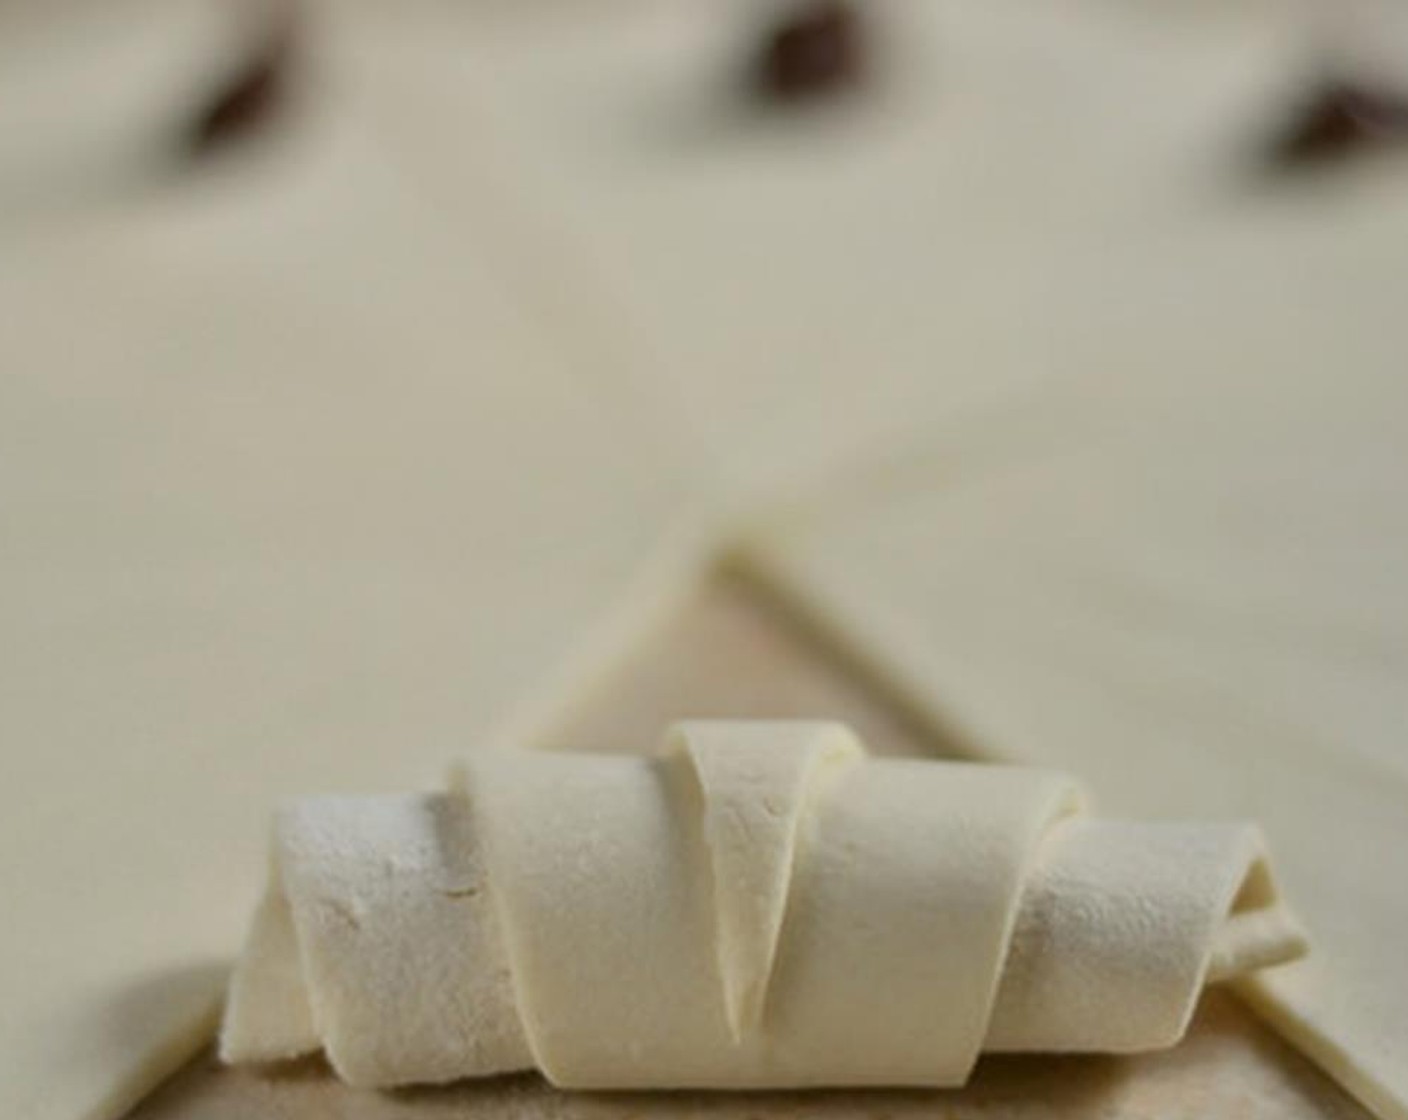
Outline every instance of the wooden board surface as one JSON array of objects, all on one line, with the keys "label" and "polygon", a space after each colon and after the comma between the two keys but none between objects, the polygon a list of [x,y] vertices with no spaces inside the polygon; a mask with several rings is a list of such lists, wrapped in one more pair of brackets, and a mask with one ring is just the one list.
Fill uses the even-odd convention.
[{"label": "wooden board surface", "polygon": [[[321,1061],[306,1061],[273,1072],[223,1069],[207,1051],[135,1109],[129,1120],[411,1120],[468,1116],[497,1120],[591,1120],[651,1116],[749,1120],[814,1117],[824,1120],[897,1120],[939,1116],[948,1120],[1135,1120],[1139,1118],[1276,1118],[1280,1120],[1362,1120],[1366,1113],[1226,993],[1207,994],[1185,1041],[1171,1052],[1137,1057],[996,1057],[983,1060],[972,1082],[962,1090],[715,1094],[690,1093],[600,1094],[558,1092],[531,1074],[393,1094],[352,1090],[338,1083]],[[840,718],[849,721],[878,754],[946,753],[946,745],[916,726],[757,591],[734,578],[720,577],[680,610],[546,737],[552,745],[598,750],[649,750],[670,720],[693,716]]]}]

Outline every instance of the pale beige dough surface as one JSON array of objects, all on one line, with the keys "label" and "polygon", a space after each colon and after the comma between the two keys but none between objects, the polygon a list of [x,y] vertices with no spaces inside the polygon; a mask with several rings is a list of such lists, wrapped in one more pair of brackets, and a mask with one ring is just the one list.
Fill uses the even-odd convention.
[{"label": "pale beige dough surface", "polygon": [[[1287,205],[1264,216],[1257,229],[1206,229],[1130,262],[1121,298],[1122,321],[1099,340],[1104,356],[1078,390],[996,414],[964,430],[939,431],[872,474],[761,531],[758,567],[928,716],[959,728],[974,752],[1078,769],[1115,811],[1175,815],[1241,813],[1262,821],[1284,868],[1286,886],[1322,951],[1244,987],[1256,1007],[1377,1112],[1400,1117],[1408,1100],[1408,977],[1400,949],[1408,902],[1391,856],[1408,844],[1408,764],[1403,676],[1408,669],[1408,527],[1401,485],[1408,472],[1400,299],[1408,274],[1397,248],[1408,231],[1408,205],[1384,194],[1372,210],[1343,206],[1332,224],[1312,225]],[[1237,298],[1207,299],[1209,279]]]},{"label": "pale beige dough surface", "polygon": [[[1076,288],[1063,262],[1031,272],[1020,242],[1054,215],[1083,241],[1089,214],[1143,195],[1094,200],[1075,172],[1048,211],[1020,192],[1051,166],[1039,150],[989,172],[966,155],[948,162],[999,201],[997,223],[974,225],[992,256],[955,251],[955,228],[910,228],[913,196],[875,210],[898,228],[869,247],[860,232],[872,210],[863,119],[839,146],[858,155],[843,180],[811,174],[837,148],[818,130],[780,162],[745,122],[746,168],[730,182],[732,123],[664,97],[665,140],[624,177],[554,162],[572,135],[597,152],[591,128],[558,125],[565,107],[636,135],[637,86],[599,101],[586,95],[617,56],[559,83],[552,68],[571,51],[535,51],[514,31],[520,50],[471,35],[439,35],[443,54],[480,63],[471,46],[490,41],[508,74],[481,67],[482,90],[523,113],[484,109],[497,198],[521,199],[492,230],[456,234],[406,212],[404,188],[359,138],[303,154],[276,215],[214,182],[165,215],[169,194],[99,218],[56,243],[6,241],[4,270],[6,386],[0,416],[6,454],[6,624],[4,885],[18,880],[5,987],[28,994],[59,983],[81,996],[81,1012],[43,996],[0,1019],[6,1066],[41,1069],[46,1038],[71,1039],[69,1079],[0,1078],[50,1116],[75,1116],[134,1070],[170,1065],[177,1052],[144,1042],[206,1019],[218,977],[199,968],[175,978],[183,952],[225,954],[254,888],[258,841],[247,806],[280,788],[373,787],[443,754],[442,739],[497,719],[592,622],[656,538],[639,527],[663,517],[658,444],[625,440],[607,420],[615,397],[569,375],[554,343],[566,315],[578,368],[584,326],[609,342],[639,335],[686,397],[701,456],[727,446],[730,484],[784,484],[955,401],[986,405],[1027,382],[1033,358],[1085,371],[1102,355],[1104,322],[1036,314]],[[398,155],[431,152],[410,170],[428,182],[448,160],[461,176],[436,201],[465,203],[453,228],[475,230],[477,130],[459,147],[442,143],[463,118],[418,41],[400,55],[435,81],[370,97],[369,116],[397,123]],[[1169,138],[1139,108],[1171,113],[1178,145],[1216,149],[1243,125],[1183,96],[1117,99],[1093,78],[1076,99],[1140,117],[1128,135]],[[622,186],[661,183],[688,203],[690,177],[669,154],[679,134],[724,138],[703,203],[676,210]],[[1250,23],[1215,67],[1237,87],[1273,84],[1286,44]],[[474,474],[495,497],[465,493],[456,465],[471,445],[462,417],[489,415],[515,469]],[[176,790],[212,795],[200,831],[227,840],[208,847],[175,841],[178,795],[151,799],[148,775],[160,765]],[[836,250],[809,251],[811,233],[753,209],[762,193],[853,235]],[[926,261],[954,260],[958,279],[921,270],[920,285],[893,287],[884,246],[919,245]],[[126,974],[148,969],[152,983],[113,982],[87,924],[111,912]],[[596,23],[628,44],[694,34],[667,14],[660,24]],[[782,311],[738,300],[757,271],[775,274]],[[1037,327],[1015,333],[1003,308],[972,295],[1024,287],[1020,319]],[[847,388],[884,338],[902,342],[875,370],[863,399]],[[211,862],[245,868],[245,885],[207,897]],[[746,242],[777,247],[740,267],[723,234],[740,222]],[[601,206],[609,246],[555,205]],[[715,302],[729,314],[676,351],[672,341]],[[653,305],[676,260],[702,279]],[[455,509],[518,510],[493,533]],[[442,371],[461,364],[516,377],[466,384]],[[818,287],[794,289],[778,269],[795,255]],[[172,922],[164,933],[128,903],[135,891]],[[1137,145],[1123,167],[1163,169],[1162,155]],[[934,318],[931,289],[961,301],[945,326]],[[620,517],[626,543],[582,550]],[[1217,110],[1228,88],[1199,71],[1198,87]],[[154,806],[144,819],[118,812],[135,789]],[[517,77],[523,58],[544,59],[546,82]],[[359,322],[345,338],[322,330],[322,315]],[[151,878],[109,875],[100,853]],[[526,233],[532,264],[501,250]],[[955,373],[983,366],[1004,371],[976,384]],[[612,262],[618,244],[636,261],[634,279]],[[843,198],[796,193],[812,183],[832,183]],[[53,876],[32,875],[37,836]],[[854,275],[822,268],[840,255],[860,265]],[[903,146],[942,163],[942,143]],[[780,168],[775,187],[748,185],[769,166]],[[1097,261],[1089,266],[1118,292],[1120,275]],[[883,296],[842,327],[855,299]],[[8,196],[32,199],[32,179],[22,178]],[[1159,77],[1138,52],[1127,69]],[[887,147],[876,167],[911,159]],[[1026,100],[996,100],[1025,120]],[[605,458],[602,486],[584,461]],[[5,102],[26,129],[25,101]],[[562,370],[541,383],[522,369]],[[341,381],[339,366],[373,375]],[[335,779],[320,761],[339,751]]]},{"label": "pale beige dough surface", "polygon": [[[1109,282],[1103,250],[1206,211],[1238,205],[1247,187],[1249,155],[1285,109],[1280,97],[1301,79],[1303,29],[1294,3],[1124,5],[1093,0],[861,4],[874,40],[873,81],[859,96],[787,111],[749,102],[741,80],[771,5],[683,0],[607,0],[591,4],[449,5],[423,0],[361,25],[376,106],[394,119],[402,155],[452,200],[490,164],[514,185],[504,201],[524,241],[553,266],[543,277],[639,347],[664,421],[712,472],[726,502],[753,503],[760,493],[815,483],[817,472],[844,471],[929,422],[976,414],[1078,376],[1087,368],[1072,352],[1091,293]],[[441,142],[472,126],[472,145]]]},{"label": "pale beige dough surface", "polygon": [[673,726],[656,756],[559,752],[485,752],[462,763],[449,793],[306,798],[277,815],[269,888],[232,981],[219,1049],[229,1062],[269,1062],[321,1049],[349,1085],[377,1088],[538,1068],[558,1088],[717,1088],[962,1085],[982,1051],[1143,1052],[1176,1044],[1205,985],[1300,956],[1305,941],[1279,897],[1254,826],[1210,823],[1152,824],[1087,818],[1074,780],[1039,769],[870,758],[848,727],[830,722],[687,721]]},{"label": "pale beige dough surface", "polygon": [[254,23],[255,5],[234,9],[216,0],[13,0],[0,10],[0,237],[33,224],[51,225],[152,188],[173,170],[172,143],[217,81],[239,64]]},{"label": "pale beige dough surface", "polygon": [[[1368,1115],[1307,1061],[1279,1040],[1237,1001],[1213,990],[1205,996],[1183,1042],[1169,1051],[1128,1057],[988,1056],[962,1090],[808,1092],[804,1093],[581,1093],[553,1089],[537,1075],[468,1080],[443,1088],[381,1093],[351,1089],[320,1062],[310,1061],[275,1072],[223,1067],[205,1055],[139,1107],[132,1120],[224,1120],[255,1115],[275,1120],[314,1120],[323,1116],[384,1120],[471,1115],[532,1120],[635,1116],[816,1117],[839,1120],[945,1116],[954,1120],[1052,1120],[1230,1116],[1281,1120],[1348,1119]],[[949,742],[914,723],[886,697],[749,587],[725,580],[712,582],[636,646],[596,693],[583,697],[541,739],[558,747],[644,751],[656,744],[660,725],[684,711],[698,717],[814,717],[820,715],[850,721],[876,751],[888,756],[945,753]]]},{"label": "pale beige dough surface", "polygon": [[[407,66],[387,78],[381,97],[434,134],[435,113],[474,112],[499,156],[526,173],[519,220],[590,276],[599,310],[640,337],[659,365],[661,392],[728,493],[748,499],[777,488],[798,495],[802,528],[769,550],[768,575],[916,691],[930,716],[979,722],[978,749],[1092,766],[1108,755],[1127,761],[1119,789],[1153,804],[1267,816],[1292,838],[1295,883],[1332,939],[1333,980],[1312,965],[1268,986],[1261,1002],[1280,1027],[1386,1114],[1404,1111],[1408,1032],[1397,944],[1403,904],[1371,853],[1401,846],[1397,687],[1400,671],[1398,525],[1401,245],[1405,224],[1400,157],[1338,177],[1274,180],[1259,160],[1310,72],[1305,12],[1294,5],[875,5],[886,60],[872,94],[831,112],[753,113],[730,92],[748,23],[704,4],[625,4],[518,11],[465,9],[462,36],[402,36]],[[1112,583],[1141,585],[1145,568],[1196,584],[1166,596],[1202,609],[1167,607],[1184,639],[1162,636],[1158,610],[1120,606],[1121,644],[1179,647],[1176,654],[1081,653],[1103,642]],[[1101,572],[1071,589],[1027,571],[1067,547],[1100,557]],[[1126,394],[1144,427],[1082,466],[1059,466],[1123,423]],[[966,480],[1022,471],[1037,479],[1024,497],[994,497]],[[399,138],[440,175],[453,175],[456,156],[419,141],[413,128]],[[1122,704],[1100,668],[1107,659],[1123,677],[1148,664]],[[1219,677],[1217,706],[1178,679]],[[1335,808],[1328,834],[1305,814],[1328,797]],[[1047,648],[1059,684],[1026,667]]]},{"label": "pale beige dough surface", "polygon": [[[16,1120],[81,1120],[114,1115],[207,1038],[263,865],[262,814],[276,798],[314,789],[370,789],[434,778],[448,750],[471,749],[541,709],[564,664],[606,639],[602,627],[667,577],[666,540],[687,499],[615,384],[598,383],[516,290],[470,222],[445,228],[398,174],[336,67],[322,70],[287,132],[255,155],[113,191],[0,227],[0,898],[0,1113]],[[37,108],[12,104],[8,69],[0,93],[23,141]],[[157,18],[130,30],[150,48],[169,26]]]}]

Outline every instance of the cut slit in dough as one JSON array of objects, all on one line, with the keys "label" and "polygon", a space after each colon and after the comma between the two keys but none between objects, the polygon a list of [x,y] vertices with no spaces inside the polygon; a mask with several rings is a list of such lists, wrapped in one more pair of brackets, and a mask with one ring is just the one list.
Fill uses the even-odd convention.
[{"label": "cut slit in dough", "polygon": [[1305,942],[1274,888],[1257,829],[1246,825],[1148,824],[1088,819],[1073,781],[1047,771],[868,757],[847,729],[831,723],[716,723],[679,724],[660,757],[532,753],[483,755],[464,765],[447,794],[309,798],[280,814],[272,879],[231,986],[220,1049],[227,1062],[272,1061],[322,1049],[346,1082],[367,1087],[446,1081],[536,1067],[560,1087],[603,1088],[962,1084],[982,1050],[1137,1052],[1171,1045],[1183,1034],[1203,983],[1300,956]]}]

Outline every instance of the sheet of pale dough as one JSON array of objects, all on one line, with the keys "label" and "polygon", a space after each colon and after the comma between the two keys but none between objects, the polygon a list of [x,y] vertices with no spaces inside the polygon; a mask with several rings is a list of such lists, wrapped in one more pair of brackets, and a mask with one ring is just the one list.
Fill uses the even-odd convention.
[{"label": "sheet of pale dough", "polygon": [[[77,1120],[114,1115],[204,1038],[264,867],[263,817],[281,796],[318,789],[362,790],[433,780],[446,753],[481,743],[544,699],[534,691],[650,583],[683,490],[614,385],[580,368],[571,347],[538,318],[473,221],[440,224],[387,160],[343,74],[324,66],[286,132],[252,154],[210,167],[58,198],[70,149],[56,138],[52,191],[14,193],[64,205],[6,212],[0,235],[0,762],[0,1114],[20,1120]],[[90,73],[84,96],[111,94],[113,130],[161,138],[160,96],[124,96],[135,55],[115,52],[110,86]],[[161,40],[165,23],[149,20],[132,33]],[[30,139],[33,112],[1,141]],[[189,44],[172,41],[172,67]]]},{"label": "sheet of pale dough", "polygon": [[[146,1099],[132,1114],[146,1120],[232,1120],[253,1115],[278,1120],[356,1115],[367,1120],[422,1120],[427,1111],[465,1116],[610,1120],[632,1111],[662,1118],[697,1116],[702,1108],[717,1117],[831,1120],[931,1120],[937,1110],[949,1120],[1082,1120],[1090,1116],[1188,1118],[1230,1115],[1271,1120],[1363,1119],[1369,1114],[1249,1014],[1240,1003],[1221,990],[1205,994],[1187,1037],[1170,1051],[1133,1057],[995,1056],[982,1062],[967,1088],[957,1091],[742,1093],[712,1099],[693,1093],[612,1094],[558,1092],[537,1076],[493,1078],[410,1092],[370,1094],[345,1086],[319,1061],[299,1063],[272,1077],[263,1068],[228,1067],[208,1051]],[[944,742],[902,713],[753,585],[728,578],[708,581],[640,641],[543,741],[595,750],[646,750],[674,714],[794,717],[819,714],[851,720],[879,753],[914,757],[946,750]]]},{"label": "sheet of pale dough", "polygon": [[829,490],[762,530],[754,558],[761,571],[873,664],[925,715],[957,726],[977,752],[1070,767],[1086,776],[1109,811],[1175,815],[1245,815],[1262,821],[1317,948],[1314,956],[1247,986],[1246,993],[1276,1025],[1382,1116],[1408,1116],[1408,975],[1401,949],[1408,904],[1394,854],[1408,846],[1408,697],[1403,686],[1408,659],[1408,386],[1403,377],[1408,205],[1393,167],[1344,183],[1344,193],[1307,211],[1305,198],[1264,199],[1256,216],[1229,211],[1129,252],[1060,345],[1063,358],[1087,365],[1083,383],[932,436],[844,490]]},{"label": "sheet of pale dough", "polygon": [[[1164,505],[1170,490],[1200,517],[1224,472],[1261,471],[1259,451],[1238,445],[1248,424],[1283,458],[1305,456],[1300,425],[1311,425],[1328,474],[1310,495],[1332,524],[1244,579],[1263,598],[1282,580],[1288,611],[1336,612],[1334,594],[1350,594],[1391,633],[1399,579],[1372,549],[1375,533],[1395,539],[1390,385],[1374,380],[1397,360],[1401,184],[1391,172],[1330,184],[1274,184],[1256,162],[1309,71],[1299,5],[877,4],[882,80],[865,98],[806,114],[752,112],[728,90],[747,48],[747,20],[708,4],[619,2],[594,5],[426,7],[428,36],[406,22],[381,104],[415,122],[397,138],[449,181],[458,158],[435,122],[466,111],[487,122],[498,159],[525,172],[519,221],[581,271],[599,314],[648,342],[662,394],[722,480],[744,496],[810,479],[857,502],[783,541],[769,567],[783,585],[798,581],[821,617],[868,636],[894,673],[922,678],[929,709],[1015,719],[1054,688],[1005,662],[1038,657],[1025,633],[1040,617],[1022,605],[1038,591],[983,551],[954,551],[942,518],[949,476],[982,475],[1033,455],[1032,442],[1078,450],[1103,410],[1160,411],[1121,386],[1170,377],[1171,408],[1220,431],[1224,458],[1202,458],[1206,436],[1148,420],[1152,435],[1087,466],[1091,478],[1059,484],[1052,503],[1098,507],[1102,488],[1129,486],[1122,454],[1162,455],[1166,479],[1106,516],[1148,563],[1178,569],[1196,547],[1204,583],[1219,590],[1201,627],[1186,619],[1200,667],[1304,659],[1279,715],[1294,742],[1315,730],[1337,744],[1365,725],[1389,734],[1398,649],[1386,638],[1334,657],[1308,637],[1300,655],[1263,649],[1243,630],[1297,624],[1247,616],[1235,590],[1244,578],[1227,555],[1303,525],[1299,491],[1257,500],[1251,527],[1233,530],[1214,518],[1179,528]],[[1267,775],[1223,785],[1207,775],[1254,765],[1246,717],[1195,701],[1134,709],[1117,733],[1085,728],[1105,710],[1092,701],[1060,709],[1070,731],[1031,727],[1027,751],[1075,767],[1130,759],[1127,796],[1274,817],[1315,920],[1333,926],[1334,982],[1305,969],[1276,982],[1278,1022],[1380,1110],[1401,1109],[1408,1027],[1391,939],[1400,902],[1352,856],[1405,828],[1386,788],[1352,777],[1360,763],[1305,745]],[[911,444],[924,427],[955,433],[906,476],[914,490],[893,516],[915,539],[898,557],[868,525],[867,484],[851,484],[843,466]],[[1301,802],[1327,770],[1339,776],[1343,814],[1365,826],[1328,842],[1306,833]],[[992,511],[975,496],[972,517],[1009,515],[1014,564],[1036,562],[1044,528],[1016,498]],[[1051,663],[1103,696],[1100,674],[1063,657],[1070,623],[1056,622]],[[1178,743],[1176,785],[1144,768],[1163,733]],[[1079,618],[1094,609],[1062,591],[1049,608]],[[946,596],[940,585],[974,621],[966,632],[951,626]],[[1378,504],[1361,521],[1330,491]],[[1141,690],[1177,690],[1152,668]],[[1241,377],[1241,404],[1223,402],[1231,374]],[[983,747],[1019,752],[994,728]],[[1335,385],[1347,367],[1361,380],[1352,392]],[[931,668],[937,649],[949,652],[952,673]],[[983,642],[1002,663],[981,669]],[[1010,615],[1011,642],[992,633]]]},{"label": "sheet of pale dough", "polygon": [[[395,115],[402,152],[450,195],[483,175],[480,159],[512,172],[519,227],[553,265],[547,286],[571,290],[600,320],[640,341],[667,418],[740,502],[812,478],[816,472],[857,460],[919,424],[988,407],[1078,371],[1047,345],[1052,312],[1086,287],[1067,262],[1093,242],[1108,245],[1210,204],[1242,173],[1240,145],[1258,139],[1283,90],[1300,78],[1300,29],[1283,2],[1132,5],[1086,0],[861,4],[875,42],[874,81],[856,96],[786,111],[748,103],[740,79],[770,5],[669,0],[604,0],[583,4],[451,4],[400,4],[374,35],[379,109]],[[487,152],[443,141],[469,119]]]}]

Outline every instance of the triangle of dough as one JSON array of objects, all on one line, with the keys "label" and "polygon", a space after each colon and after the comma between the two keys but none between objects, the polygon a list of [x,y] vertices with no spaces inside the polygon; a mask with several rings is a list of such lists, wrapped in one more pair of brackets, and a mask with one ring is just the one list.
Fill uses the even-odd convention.
[{"label": "triangle of dough", "polygon": [[260,904],[229,989],[219,1045],[221,1059],[228,1063],[253,1061],[260,1062],[286,1060],[319,1050],[323,1044],[313,1013],[304,975],[292,910],[282,882],[281,868],[274,864],[271,886]]},{"label": "triangle of dough", "polygon": [[709,722],[675,724],[669,735],[667,749],[687,759],[698,779],[703,805],[703,833],[708,850],[714,889],[717,955],[729,1025],[736,1041],[759,1026],[786,907],[799,827],[817,776],[831,766],[864,757],[864,749],[844,725],[822,722]]}]

